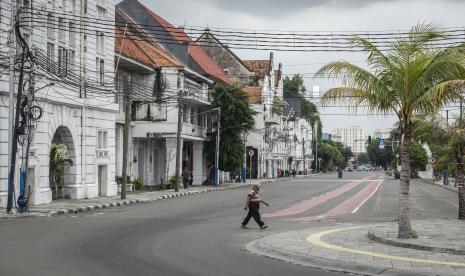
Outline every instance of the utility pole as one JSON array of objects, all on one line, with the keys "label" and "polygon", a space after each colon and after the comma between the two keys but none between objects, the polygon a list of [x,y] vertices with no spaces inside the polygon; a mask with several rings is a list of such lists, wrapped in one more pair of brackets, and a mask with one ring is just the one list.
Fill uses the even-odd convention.
[{"label": "utility pole", "polygon": [[121,199],[126,199],[126,191],[127,177],[128,165],[129,145],[130,141],[129,140],[129,133],[131,117],[131,92],[132,88],[130,76],[125,76],[124,78],[125,90],[124,88],[125,104],[125,123],[123,133],[123,153],[122,176]]},{"label": "utility pole", "polygon": [[449,125],[448,121],[449,119],[449,110],[446,110],[446,124]]},{"label": "utility pole", "polygon": [[302,174],[305,174],[306,163],[305,160],[305,138],[302,138],[302,148],[303,164],[303,169]]},{"label": "utility pole", "polygon": [[221,117],[221,109],[219,106],[217,109],[218,113],[217,126],[217,130],[216,149],[215,168],[215,172],[216,178],[215,184],[218,188],[219,184],[219,151],[220,139],[221,125],[220,121]]},{"label": "utility pole", "polygon": [[20,72],[18,84],[18,90],[17,95],[14,126],[12,144],[11,158],[10,165],[8,181],[8,194],[7,209],[7,213],[11,213],[11,210],[13,206],[13,201],[14,181],[15,176],[16,158],[18,139],[18,132],[17,130],[19,126],[19,118],[21,106],[22,93],[23,87],[24,67],[26,56],[25,58],[25,53],[21,53],[21,57]]},{"label": "utility pole", "polygon": [[246,170],[247,152],[247,136],[246,132],[243,133],[244,149],[244,157],[242,167],[242,182],[245,183],[246,183]]},{"label": "utility pole", "polygon": [[[316,136],[315,142],[314,140],[315,148],[315,170],[317,174],[319,172],[318,167],[318,139],[317,135],[314,134],[316,133],[312,133],[312,134],[315,139]],[[315,129],[317,132],[318,126],[318,122],[315,122]]]},{"label": "utility pole", "polygon": [[[11,163],[13,151],[12,148],[13,148],[14,124],[14,95],[15,83],[14,79],[15,73],[14,74],[15,61],[15,36],[14,29],[15,7],[16,1],[12,0],[10,5],[11,9],[10,27],[9,38],[9,100],[9,109],[8,132],[8,158],[9,170],[12,170]],[[10,192],[10,186],[8,186],[8,204],[10,201],[10,196],[12,199],[12,189]],[[6,212],[11,212],[11,205],[8,211]]]},{"label": "utility pole", "polygon": [[178,115],[177,136],[176,157],[176,162],[175,183],[175,191],[178,192],[179,190],[179,184],[181,165],[180,155],[181,153],[181,135],[182,131],[183,115],[182,92],[181,88],[180,90],[179,88],[178,95]]}]

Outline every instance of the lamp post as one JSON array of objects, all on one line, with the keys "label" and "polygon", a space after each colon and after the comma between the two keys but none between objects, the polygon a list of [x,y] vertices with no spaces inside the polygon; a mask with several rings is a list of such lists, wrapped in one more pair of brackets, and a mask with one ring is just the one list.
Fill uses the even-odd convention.
[{"label": "lamp post", "polygon": [[216,146],[215,157],[215,186],[218,187],[219,185],[219,145],[220,141],[221,125],[220,121],[221,119],[221,109],[219,106],[218,108],[214,108],[216,109],[218,113],[217,132]]}]

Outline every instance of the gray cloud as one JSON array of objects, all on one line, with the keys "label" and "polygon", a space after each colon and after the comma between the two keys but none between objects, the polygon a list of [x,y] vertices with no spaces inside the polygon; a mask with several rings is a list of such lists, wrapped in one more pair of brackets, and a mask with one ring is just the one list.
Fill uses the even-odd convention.
[{"label": "gray cloud", "polygon": [[233,1],[225,0],[208,0],[210,3],[215,5],[222,9],[226,9],[248,14],[251,14],[263,17],[269,17],[287,13],[292,13],[307,9],[319,7],[342,8],[356,8],[368,5],[371,5],[378,2],[390,2],[401,1],[399,0],[292,0],[288,1],[278,0],[237,0]]},{"label": "gray cloud", "polygon": [[[172,23],[194,26],[243,29],[266,30],[345,31],[355,31],[405,30],[420,22],[433,22],[442,27],[455,27],[463,25],[463,12],[465,8],[465,0],[286,0],[210,0],[140,0],[150,8]],[[283,63],[285,74],[301,73],[310,75],[317,70],[324,64],[339,59],[344,59],[354,62],[363,66],[366,56],[360,53],[329,52],[325,53],[275,52],[275,60]],[[325,132],[334,128],[351,126],[356,123],[365,129],[368,133],[377,128],[390,128],[394,121],[393,117],[340,116],[349,113],[345,108],[338,107],[322,109],[322,118]],[[234,49],[237,55],[244,59],[261,59],[268,57],[269,51],[238,50]],[[323,91],[336,85],[328,80],[308,78],[304,79],[308,90],[314,85],[319,85]]]},{"label": "gray cloud", "polygon": [[[284,13],[293,13],[308,9],[315,8],[347,9],[354,9],[376,4],[379,3],[407,2],[413,2],[417,0],[290,0],[286,1],[280,0],[232,0],[234,1],[226,0],[206,0],[209,4],[215,5],[219,8],[262,17],[288,16],[289,14]],[[464,0],[442,0],[442,2],[458,2]],[[436,2],[441,2],[441,0],[437,0]]]}]

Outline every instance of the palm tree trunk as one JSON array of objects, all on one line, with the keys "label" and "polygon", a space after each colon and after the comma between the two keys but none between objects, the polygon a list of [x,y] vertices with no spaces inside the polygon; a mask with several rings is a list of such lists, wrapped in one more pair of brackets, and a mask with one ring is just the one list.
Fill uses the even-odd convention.
[{"label": "palm tree trunk", "polygon": [[400,151],[401,159],[400,185],[399,192],[399,215],[398,238],[411,238],[412,229],[411,227],[409,211],[409,195],[410,173],[411,170],[410,165],[410,149],[412,133],[412,129],[409,122],[405,122],[404,130],[403,132]]},{"label": "palm tree trunk", "polygon": [[465,201],[464,172],[464,166],[463,157],[460,148],[457,154],[457,165],[456,176],[455,180],[457,184],[458,188],[459,204],[459,212],[458,219],[465,219]]}]

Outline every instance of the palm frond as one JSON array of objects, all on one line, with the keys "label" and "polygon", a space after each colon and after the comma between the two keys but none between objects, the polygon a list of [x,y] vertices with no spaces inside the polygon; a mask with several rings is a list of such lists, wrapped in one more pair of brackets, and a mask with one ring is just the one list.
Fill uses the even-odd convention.
[{"label": "palm frond", "polygon": [[[349,93],[357,92],[357,94],[352,96],[358,97],[361,99],[348,103],[356,104],[367,103],[370,107],[370,111],[385,112],[394,109],[398,103],[394,93],[392,93],[386,84],[382,81],[383,79],[358,66],[345,61],[337,61],[328,64],[320,68],[315,75],[315,78],[326,76],[340,79],[342,86],[340,90],[334,90],[328,95],[336,95],[341,93],[345,90],[351,92]],[[337,101],[341,99],[341,97],[334,97]]]},{"label": "palm frond", "polygon": [[465,87],[465,76],[464,79],[456,79],[452,80],[444,81],[430,88],[421,96],[418,99],[417,111],[422,112],[428,112],[430,113],[437,112],[438,109],[448,103],[461,98],[463,99],[462,89],[457,87]]},{"label": "palm frond", "polygon": [[368,52],[367,61],[376,72],[376,74],[388,74],[392,69],[391,64],[388,57],[381,52],[381,50],[368,40],[359,36],[355,36],[348,41],[353,45],[361,46],[365,52]]}]

